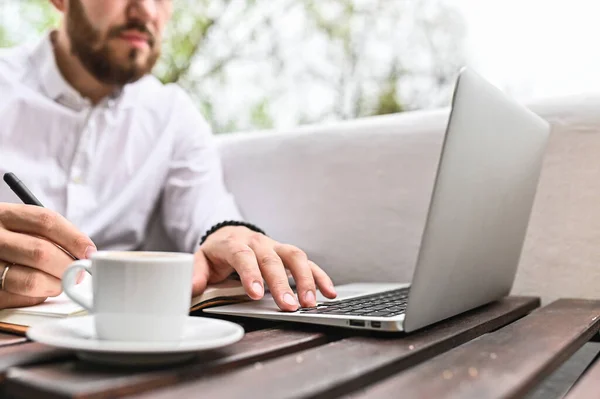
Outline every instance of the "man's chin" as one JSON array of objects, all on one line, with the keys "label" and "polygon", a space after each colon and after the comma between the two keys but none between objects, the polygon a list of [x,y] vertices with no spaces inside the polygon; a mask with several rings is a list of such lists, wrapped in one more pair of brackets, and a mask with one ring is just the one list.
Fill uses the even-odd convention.
[{"label": "man's chin", "polygon": [[110,52],[113,60],[120,63],[129,62],[133,59],[137,63],[147,62],[147,61],[151,55],[151,49],[147,46],[141,46],[141,47],[133,45],[126,41],[119,38],[115,38],[110,41],[107,47]]},{"label": "man's chin", "polygon": [[112,67],[111,69],[114,71],[121,71],[118,75],[125,77],[131,78],[127,83],[131,83],[138,80],[145,75],[150,72],[147,67],[147,59],[138,56],[134,60],[130,59],[120,60],[110,60]]},{"label": "man's chin", "polygon": [[89,55],[86,59],[89,71],[100,81],[107,84],[120,85],[124,85],[128,83],[133,83],[149,73],[155,62],[155,55],[149,51],[137,49],[133,49],[129,46],[117,45],[116,40],[112,41],[101,50]]}]

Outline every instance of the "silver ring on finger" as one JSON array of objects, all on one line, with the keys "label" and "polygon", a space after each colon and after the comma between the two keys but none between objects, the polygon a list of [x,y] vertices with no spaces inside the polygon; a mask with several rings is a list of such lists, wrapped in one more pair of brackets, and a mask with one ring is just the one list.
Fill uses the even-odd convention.
[{"label": "silver ring on finger", "polygon": [[6,262],[4,268],[0,277],[0,290],[4,291],[5,289],[5,284],[6,276],[10,268],[10,267],[14,265],[14,263],[10,264]]}]

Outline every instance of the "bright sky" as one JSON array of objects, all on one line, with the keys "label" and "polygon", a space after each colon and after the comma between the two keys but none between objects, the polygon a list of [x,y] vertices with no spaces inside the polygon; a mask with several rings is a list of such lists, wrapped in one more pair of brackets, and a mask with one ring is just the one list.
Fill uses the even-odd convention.
[{"label": "bright sky", "polygon": [[600,1],[593,0],[448,0],[448,3],[458,5],[466,18],[469,32],[467,49],[471,65],[483,75],[514,95],[526,99],[594,91],[600,91]]}]

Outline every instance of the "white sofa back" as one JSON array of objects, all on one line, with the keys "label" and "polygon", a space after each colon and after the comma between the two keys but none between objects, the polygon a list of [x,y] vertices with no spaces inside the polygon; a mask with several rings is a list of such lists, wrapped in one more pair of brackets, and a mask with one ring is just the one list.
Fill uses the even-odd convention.
[{"label": "white sofa back", "polygon": [[297,130],[233,135],[223,137],[221,144],[226,182],[238,199],[240,208],[246,218],[264,228],[269,235],[278,240],[296,245],[306,251],[310,258],[326,270],[337,284],[355,280],[372,281],[407,280],[411,277],[423,228],[442,138],[441,132],[447,120],[447,112],[419,113],[366,119],[338,124],[303,127]]},{"label": "white sofa back", "polygon": [[[449,112],[444,110],[414,112],[324,125],[306,126],[288,131],[243,133],[218,136],[227,185],[237,198],[241,211],[248,220],[261,226],[275,239],[299,246],[316,262],[326,269],[337,284],[356,280],[373,281],[407,281],[411,279],[422,233],[445,128]],[[559,297],[600,297],[600,268],[596,264],[600,259],[600,127],[600,96],[583,95],[529,104],[532,110],[554,125],[513,293],[542,296],[544,303]]]}]

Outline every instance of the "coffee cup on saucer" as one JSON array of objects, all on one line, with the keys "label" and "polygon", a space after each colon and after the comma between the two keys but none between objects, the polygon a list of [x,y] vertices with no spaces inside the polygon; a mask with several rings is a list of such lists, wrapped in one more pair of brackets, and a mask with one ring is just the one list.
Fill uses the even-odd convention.
[{"label": "coffee cup on saucer", "polygon": [[[93,316],[97,338],[101,340],[120,341],[172,342],[182,339],[191,304],[193,268],[194,260],[193,254],[183,253],[156,252],[100,251],[93,254],[90,260],[79,260],[70,265],[63,275],[62,286],[65,293],[69,298],[83,307]],[[82,269],[92,274],[93,298],[87,298],[74,289],[77,277]]]}]

